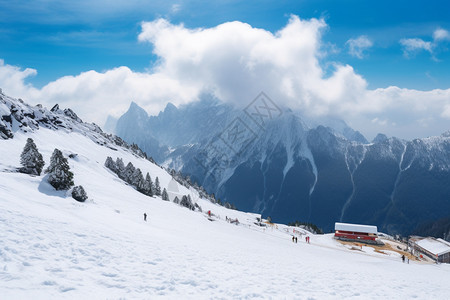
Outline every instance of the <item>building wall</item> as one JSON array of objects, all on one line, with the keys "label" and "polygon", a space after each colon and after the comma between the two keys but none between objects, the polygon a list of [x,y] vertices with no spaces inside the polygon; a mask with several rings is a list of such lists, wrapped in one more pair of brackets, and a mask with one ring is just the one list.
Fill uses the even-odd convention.
[{"label": "building wall", "polygon": [[450,253],[446,253],[442,255],[441,255],[437,258],[436,259],[436,255],[428,251],[420,246],[416,244],[416,241],[410,241],[410,243],[409,244],[411,248],[417,252],[418,252],[427,256],[435,261],[438,260],[438,262],[445,263],[450,263]]}]

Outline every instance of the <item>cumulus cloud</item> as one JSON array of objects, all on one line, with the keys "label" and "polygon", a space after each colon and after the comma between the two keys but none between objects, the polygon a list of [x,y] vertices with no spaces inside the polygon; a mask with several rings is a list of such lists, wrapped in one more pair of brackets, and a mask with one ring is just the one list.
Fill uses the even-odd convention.
[{"label": "cumulus cloud", "polygon": [[415,54],[423,50],[428,51],[426,52],[432,53],[433,51],[433,44],[430,42],[425,41],[419,38],[409,38],[407,39],[402,39],[401,38],[400,43],[403,47],[403,52],[405,57],[409,57],[411,54]]},{"label": "cumulus cloud", "polygon": [[139,41],[153,43],[154,53],[161,58],[160,63],[154,70],[177,80],[185,82],[213,92],[219,99],[239,105],[244,105],[262,90],[267,91],[274,98],[289,106],[326,114],[344,98],[352,98],[353,94],[366,88],[366,81],[354,72],[352,66],[335,64],[335,70],[329,77],[325,78],[324,72],[319,63],[319,57],[321,53],[321,34],[326,25],[324,21],[316,19],[302,20],[293,15],[286,26],[274,34],[268,31],[251,27],[247,24],[239,22],[224,23],[216,27],[203,29],[189,29],[181,25],[174,25],[163,19],[143,23]]},{"label": "cumulus cloud", "polygon": [[[400,44],[401,44],[403,48],[403,52],[404,56],[408,58],[414,55],[423,50],[428,52],[432,55],[432,59],[437,61],[439,60],[435,57],[435,53],[440,51],[444,47],[440,47],[443,42],[450,40],[450,33],[446,30],[441,28],[437,28],[432,35],[433,41],[426,41],[422,39],[418,38],[405,38],[400,40]],[[446,49],[442,50],[445,51]]]},{"label": "cumulus cloud", "polygon": [[24,80],[28,77],[36,74],[36,70],[30,69],[21,70],[17,67],[5,64],[0,59],[0,85],[5,93],[11,96],[19,97],[36,104],[41,103],[50,108],[57,102],[63,107],[69,107],[75,110],[83,119],[96,122],[102,125],[105,121],[108,114],[118,117],[125,112],[131,101],[135,100],[152,113],[156,113],[163,109],[169,100],[174,99],[176,104],[183,104],[193,100],[197,96],[198,91],[188,86],[184,86],[179,82],[158,73],[153,74],[134,72],[126,67],[120,67],[104,72],[88,71],[75,76],[65,76],[47,84],[43,88],[38,89],[29,84],[25,84]]},{"label": "cumulus cloud", "polygon": [[446,30],[441,28],[437,28],[433,33],[433,40],[435,41],[450,40],[450,33]]},{"label": "cumulus cloud", "polygon": [[357,38],[353,39],[349,39],[346,43],[349,49],[349,54],[360,59],[364,58],[364,51],[368,49],[373,46],[373,43],[367,36],[363,35]]},{"label": "cumulus cloud", "polygon": [[[227,22],[211,28],[187,28],[182,24],[173,24],[165,19],[158,19],[152,22],[143,22],[141,32],[138,37],[139,41],[152,44],[154,53],[159,59],[147,73],[134,72],[125,66],[102,72],[90,71],[74,76],[65,76],[39,89],[25,83],[26,77],[36,74],[35,70],[17,68],[0,63],[0,87],[13,96],[50,106],[58,102],[63,106],[73,108],[82,118],[103,124],[108,114],[118,116],[125,111],[132,99],[151,113],[158,113],[168,101],[178,105],[194,101],[204,92],[212,93],[221,100],[243,107],[262,91],[269,95],[279,106],[295,109],[305,114],[341,117],[354,127],[370,137],[380,132],[407,138],[435,134],[448,130],[443,124],[450,114],[444,107],[450,107],[450,90],[417,91],[392,87],[383,89],[369,90],[365,79],[349,65],[333,63],[334,69],[330,74],[324,71],[319,60],[327,59],[323,48],[322,33],[327,26],[323,19],[304,20],[293,15],[285,27],[274,33],[239,22]],[[431,119],[436,121],[428,122],[426,128],[420,120]]]}]

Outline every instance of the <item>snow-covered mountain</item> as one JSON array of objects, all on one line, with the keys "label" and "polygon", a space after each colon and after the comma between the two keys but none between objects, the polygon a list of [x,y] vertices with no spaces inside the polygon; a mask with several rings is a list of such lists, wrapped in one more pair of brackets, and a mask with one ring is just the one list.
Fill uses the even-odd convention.
[{"label": "snow-covered mountain", "polygon": [[[371,247],[361,246],[356,252],[351,246],[341,244],[329,235],[314,235],[301,228],[295,228],[280,224],[259,225],[258,215],[231,210],[200,197],[197,190],[178,185],[179,194],[188,194],[203,208],[203,212],[190,210],[160,198],[145,196],[105,167],[106,157],[121,158],[160,179],[161,187],[168,189],[173,183],[171,175],[148,159],[136,146],[130,146],[114,136],[103,133],[96,125],[83,123],[71,110],[61,110],[56,106],[51,111],[39,106],[33,107],[0,93],[0,113],[2,138],[0,138],[0,294],[2,299],[78,299],[82,298],[109,299],[207,299],[255,299],[276,298],[301,299],[305,298],[330,299],[355,298],[421,298],[444,299],[449,295],[448,279],[450,272],[449,264],[436,265],[413,261],[409,264],[402,264],[399,252],[391,250],[376,251]],[[20,155],[28,138],[33,139],[47,166],[54,148],[58,148],[68,160],[76,184],[84,187],[89,197],[84,203],[76,201],[64,191],[57,191],[48,184],[45,173],[39,176],[15,172],[20,165]],[[311,236],[311,245],[303,242],[306,235]],[[291,242],[293,234],[299,238],[298,243]],[[142,218],[147,213],[147,222]]]},{"label": "snow-covered mountain", "polygon": [[[137,105],[133,104],[117,125],[116,131],[123,139],[137,144],[164,165],[182,171],[221,199],[235,204],[239,209],[259,213],[285,223],[297,220],[312,222],[329,231],[336,221],[371,223],[378,225],[381,229],[390,233],[410,234],[421,225],[450,216],[450,140],[448,132],[436,137],[408,141],[380,134],[370,143],[358,132],[346,125],[343,121],[330,119],[311,120],[287,109],[281,110],[276,117],[255,119],[250,114],[208,97],[198,102],[177,108],[171,104],[157,116],[145,117],[146,113],[140,108],[142,118],[137,116]],[[227,140],[235,127],[242,133],[237,142]],[[159,148],[167,147],[169,151],[158,152],[155,145]],[[133,136],[126,134],[127,128],[133,128]]]}]

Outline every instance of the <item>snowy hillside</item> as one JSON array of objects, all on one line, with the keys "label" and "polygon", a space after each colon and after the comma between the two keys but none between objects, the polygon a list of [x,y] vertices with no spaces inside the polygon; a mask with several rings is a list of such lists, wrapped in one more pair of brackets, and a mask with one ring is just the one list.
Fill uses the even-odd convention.
[{"label": "snowy hillside", "polygon": [[235,204],[238,209],[262,214],[278,222],[287,223],[297,220],[314,223],[328,233],[332,229],[335,221],[355,223],[368,223],[376,225],[384,232],[406,236],[417,232],[417,228],[440,223],[450,218],[450,138],[448,132],[439,136],[408,141],[380,134],[370,144],[359,132],[354,130],[342,121],[328,118],[308,119],[299,112],[271,107],[270,114],[264,108],[268,102],[257,102],[258,112],[239,110],[217,100],[205,99],[177,108],[170,104],[156,116],[148,116],[144,110],[133,103],[117,124],[116,133],[126,141],[137,144],[164,165],[186,174],[222,200]]},{"label": "snowy hillside", "polygon": [[[351,250],[333,239],[331,235],[313,235],[303,230],[279,224],[262,228],[255,224],[257,215],[231,210],[199,198],[197,192],[180,186],[180,194],[188,194],[203,208],[203,212],[189,210],[174,203],[143,195],[121,180],[103,165],[107,157],[119,157],[160,179],[162,188],[168,188],[171,175],[131,149],[114,144],[86,124],[76,125],[62,115],[54,121],[67,121],[65,130],[37,126],[32,130],[26,130],[17,124],[11,127],[12,138],[0,139],[0,299],[152,299],[159,298],[182,299],[266,299],[286,299],[399,298],[446,299],[450,293],[450,266],[412,262],[404,265],[395,253],[377,253],[364,246],[360,251]],[[46,181],[45,175],[35,176],[14,172],[20,165],[20,155],[28,137],[32,138],[42,154],[47,167],[54,148],[59,148],[66,157],[74,153],[68,160],[76,184],[84,187],[89,197],[85,203],[77,202],[64,192],[54,190]],[[291,239],[293,233],[299,237],[299,243],[293,243]],[[311,236],[311,245],[304,242],[305,234]],[[228,218],[239,221],[238,225],[228,222]],[[207,214],[208,209],[213,213],[209,220]],[[147,222],[142,219],[145,212],[148,216]]]},{"label": "snowy hillside", "polygon": [[[41,129],[31,135],[19,133],[11,140],[0,140],[2,154],[0,160],[0,292],[2,299],[97,298],[154,298],[158,296],[172,298],[312,298],[323,299],[399,297],[445,299],[450,291],[448,284],[450,269],[448,265],[402,264],[398,257],[354,253],[342,247],[328,235],[311,237],[311,244],[305,244],[302,238],[298,244],[293,243],[284,226],[264,229],[252,224],[256,216],[226,209],[199,199],[200,206],[221,217],[215,221],[209,221],[203,213],[193,212],[172,203],[144,196],[119,180],[102,166],[106,156],[119,155],[145,170],[160,175],[162,186],[167,184],[169,177],[158,167],[125,151],[116,151],[97,145],[87,138],[77,133],[67,133]],[[69,161],[75,176],[75,182],[84,186],[90,198],[86,203],[80,203],[55,191],[44,182],[42,176],[34,177],[24,174],[6,172],[12,166],[17,166],[21,150],[27,136],[32,136],[47,162],[54,146],[78,154],[78,159]],[[225,217],[238,218],[241,224],[237,226],[224,221]],[[148,221],[144,223],[142,215],[145,211],[149,215]]]}]

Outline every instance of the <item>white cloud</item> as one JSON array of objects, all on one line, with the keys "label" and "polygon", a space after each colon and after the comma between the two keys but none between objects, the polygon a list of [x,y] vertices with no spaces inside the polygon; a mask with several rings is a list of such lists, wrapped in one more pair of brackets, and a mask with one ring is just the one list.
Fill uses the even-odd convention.
[{"label": "white cloud", "polygon": [[426,51],[430,53],[433,60],[440,61],[435,57],[436,52],[442,51],[446,51],[441,44],[446,41],[450,39],[450,33],[446,30],[441,28],[437,28],[433,33],[432,38],[433,36],[433,41],[425,41],[419,38],[405,38],[400,40],[400,44],[401,44],[403,48],[403,52],[404,56],[408,58],[412,55],[414,55],[421,51]]},{"label": "white cloud", "polygon": [[441,28],[437,28],[433,33],[433,40],[436,41],[450,40],[450,33],[446,30]]},{"label": "white cloud", "polygon": [[84,72],[76,76],[64,76],[46,85],[41,90],[23,82],[27,77],[36,74],[36,70],[28,69],[22,71],[17,67],[6,65],[0,59],[0,85],[5,93],[11,96],[22,98],[35,104],[41,103],[50,108],[57,102],[63,107],[70,107],[85,120],[96,122],[103,126],[108,114],[118,117],[125,112],[132,100],[138,102],[150,112],[156,113],[163,109],[169,100],[175,99],[173,102],[179,105],[193,100],[197,96],[198,91],[188,86],[183,86],[178,82],[159,73],[152,74],[135,72],[126,67],[115,68],[102,73],[91,71]]},{"label": "white cloud", "polygon": [[432,53],[433,51],[433,44],[430,42],[425,41],[419,38],[410,38],[408,39],[402,39],[401,38],[400,43],[403,47],[403,52],[405,56],[405,57],[409,57],[412,54],[414,54],[423,50],[428,51],[426,52]]},{"label": "white cloud", "polygon": [[181,8],[181,5],[179,4],[172,4],[171,8],[171,12],[174,13],[174,14],[179,12]]},{"label": "white cloud", "polygon": [[348,44],[349,50],[349,54],[360,59],[364,58],[364,54],[363,52],[373,46],[373,43],[367,36],[363,35],[357,38],[353,39],[349,39],[346,43],[347,46]]},{"label": "white cloud", "polygon": [[[410,138],[435,134],[448,130],[443,122],[450,114],[445,108],[450,106],[450,90],[417,91],[392,87],[368,91],[365,79],[350,66],[334,63],[334,71],[327,75],[318,60],[325,59],[321,35],[326,26],[325,21],[316,19],[302,20],[293,15],[286,26],[276,33],[253,27],[241,22],[227,22],[211,28],[187,29],[182,24],[176,25],[162,19],[143,23],[138,41],[152,43],[154,53],[159,59],[148,73],[134,72],[125,66],[102,72],[90,71],[74,76],[65,76],[39,89],[25,83],[27,76],[35,75],[37,71],[0,64],[0,85],[6,93],[36,103],[41,103],[49,107],[57,103],[75,110],[84,120],[98,122],[101,126],[109,113],[118,116],[125,111],[131,99],[152,113],[158,113],[169,100],[177,105],[195,101],[202,92],[211,92],[224,101],[243,107],[263,90],[280,106],[285,106],[314,115],[331,115],[341,117],[370,138],[379,132]],[[425,129],[418,121],[432,118]],[[381,122],[372,122],[376,118]]]},{"label": "white cloud", "polygon": [[448,105],[445,105],[441,115],[443,118],[450,119],[450,104],[446,104]]}]

